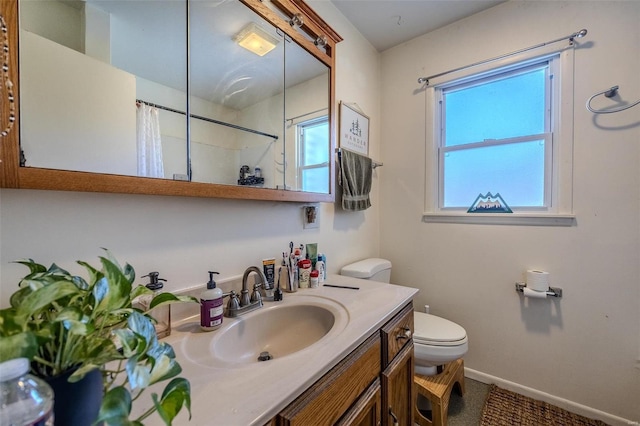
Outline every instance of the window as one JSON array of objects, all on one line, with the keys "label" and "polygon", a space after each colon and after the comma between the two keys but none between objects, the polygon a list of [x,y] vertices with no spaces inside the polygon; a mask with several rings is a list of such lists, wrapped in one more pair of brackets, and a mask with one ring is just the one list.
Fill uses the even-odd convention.
[{"label": "window", "polygon": [[302,190],[312,192],[325,193],[329,193],[329,152],[327,148],[327,141],[329,133],[329,124],[327,115],[322,117],[300,123],[297,125],[298,147],[299,158],[298,159],[298,177]]},{"label": "window", "polygon": [[573,104],[573,49],[528,56],[522,55],[504,62],[454,72],[447,80],[433,81],[427,92],[427,121],[429,127],[433,126],[433,150],[427,150],[427,163],[434,166],[427,171],[426,206],[425,221],[453,221],[498,222],[466,213],[480,195],[498,195],[513,211],[514,215],[502,215],[501,223],[514,223],[514,217],[561,217],[559,225],[573,224],[572,207],[572,162],[573,140],[572,118]]},{"label": "window", "polygon": [[512,208],[536,209],[549,207],[552,141],[551,115],[554,104],[551,94],[551,59],[542,62],[448,85],[439,89],[441,110],[440,121],[441,138],[438,152],[440,172],[440,208],[469,208],[480,194],[498,194]]}]

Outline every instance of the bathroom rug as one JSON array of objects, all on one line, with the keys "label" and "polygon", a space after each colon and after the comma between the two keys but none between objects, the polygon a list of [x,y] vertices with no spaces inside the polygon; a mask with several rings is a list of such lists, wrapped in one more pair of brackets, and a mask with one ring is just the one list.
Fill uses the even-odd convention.
[{"label": "bathroom rug", "polygon": [[545,402],[536,400],[511,391],[503,389],[495,385],[491,385],[481,416],[480,426],[608,426],[606,423],[581,416]]}]

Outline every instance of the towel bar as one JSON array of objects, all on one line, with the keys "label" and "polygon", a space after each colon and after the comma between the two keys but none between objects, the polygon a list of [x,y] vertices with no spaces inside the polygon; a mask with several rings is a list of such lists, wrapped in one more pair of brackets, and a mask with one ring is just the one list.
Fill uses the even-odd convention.
[{"label": "towel bar", "polygon": [[[378,162],[374,160],[372,160],[372,168],[375,169],[378,167],[382,167],[383,165],[383,163],[382,162]],[[336,153],[340,154],[341,152],[341,148],[336,148],[335,151]]]}]

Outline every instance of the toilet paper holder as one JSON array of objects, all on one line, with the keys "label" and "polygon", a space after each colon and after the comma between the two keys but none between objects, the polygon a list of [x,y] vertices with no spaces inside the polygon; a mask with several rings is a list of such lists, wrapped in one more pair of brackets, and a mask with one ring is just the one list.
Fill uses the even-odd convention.
[{"label": "toilet paper holder", "polygon": [[[550,288],[546,291],[546,295],[561,298],[562,296],[562,288],[552,287],[548,287]],[[517,292],[523,293],[526,286],[526,283],[522,282],[516,282],[515,284],[515,288]]]}]

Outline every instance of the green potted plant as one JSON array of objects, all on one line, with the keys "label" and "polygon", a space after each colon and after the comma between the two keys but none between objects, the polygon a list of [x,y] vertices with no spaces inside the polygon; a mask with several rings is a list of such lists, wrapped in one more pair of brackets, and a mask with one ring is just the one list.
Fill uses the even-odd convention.
[{"label": "green potted plant", "polygon": [[[123,269],[106,249],[106,257],[100,257],[101,268],[97,269],[85,262],[77,261],[88,271],[88,279],[73,275],[54,264],[48,268],[30,259],[16,262],[27,266],[30,271],[19,283],[19,289],[10,297],[10,307],[0,310],[0,362],[19,357],[31,359],[31,372],[51,382],[63,377],[62,382],[78,383],[93,375],[99,377],[98,403],[88,424],[101,422],[107,425],[140,425],[150,415],[156,412],[168,426],[184,406],[190,414],[190,386],[188,380],[178,377],[182,370],[170,345],[157,339],[150,310],[161,305],[182,301],[198,302],[194,298],[164,293],[156,294],[146,313],[132,306],[133,299],[153,292],[142,285],[134,286],[135,270],[127,263]],[[153,407],[131,421],[132,404],[148,386],[169,380],[161,395],[152,392]],[[67,398],[66,391],[55,395],[56,416],[58,420],[58,407]],[[74,401],[69,401],[77,407],[84,406]]]}]

